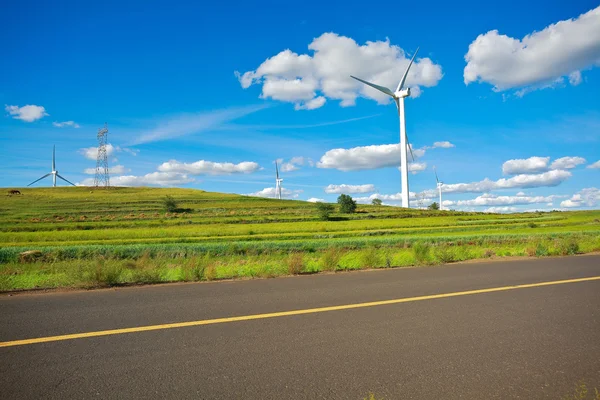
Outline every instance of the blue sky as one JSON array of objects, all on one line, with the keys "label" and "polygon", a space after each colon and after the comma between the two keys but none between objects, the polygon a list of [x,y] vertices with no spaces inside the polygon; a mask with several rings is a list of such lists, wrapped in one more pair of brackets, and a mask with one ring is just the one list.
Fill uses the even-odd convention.
[{"label": "blue sky", "polygon": [[[0,31],[5,39],[0,70],[1,133],[3,186],[20,188],[50,171],[52,144],[57,145],[57,171],[73,182],[86,184],[94,177],[84,171],[95,167],[96,132],[107,121],[109,129],[111,179],[114,184],[192,187],[204,190],[270,196],[274,195],[274,160],[282,159],[285,197],[333,201],[343,191],[366,203],[379,196],[387,204],[399,205],[398,117],[394,105],[348,76],[352,74],[394,88],[417,47],[421,48],[407,81],[415,96],[406,100],[407,132],[417,158],[410,167],[411,206],[427,205],[436,198],[434,165],[442,181],[446,208],[485,211],[502,211],[597,208],[600,204],[600,36],[600,7],[592,1],[470,2],[388,3],[384,10],[363,2],[307,2],[291,7],[282,2],[204,4],[200,2],[59,2],[6,3],[0,16]],[[35,185],[50,185],[49,179]]]}]

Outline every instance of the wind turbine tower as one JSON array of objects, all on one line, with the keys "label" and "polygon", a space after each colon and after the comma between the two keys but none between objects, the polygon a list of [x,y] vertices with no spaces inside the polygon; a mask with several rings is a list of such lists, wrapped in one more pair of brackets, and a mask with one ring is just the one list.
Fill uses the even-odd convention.
[{"label": "wind turbine tower", "polygon": [[353,76],[351,77],[367,85],[372,87],[393,98],[397,107],[400,125],[400,138],[401,160],[401,173],[402,207],[409,208],[409,195],[407,155],[408,150],[412,151],[408,142],[408,138],[406,133],[405,120],[404,99],[410,96],[410,88],[403,88],[410,68],[418,52],[419,48],[417,48],[404,74],[397,87],[395,92],[392,92],[389,88],[377,85]]},{"label": "wind turbine tower", "polygon": [[94,187],[103,187],[107,188],[110,187],[109,174],[107,155],[106,147],[108,131],[107,124],[105,123],[104,127],[98,130],[97,137],[98,141],[97,160],[94,182]]},{"label": "wind turbine tower", "polygon": [[443,182],[439,181],[435,167],[434,166],[434,170],[436,178],[437,186],[439,194],[439,209],[440,211],[443,210],[442,201],[442,190]]},{"label": "wind turbine tower", "polygon": [[283,179],[279,177],[279,174],[277,161],[275,162],[276,166],[276,195],[279,200],[281,200],[281,184],[283,181]]},{"label": "wind turbine tower", "polygon": [[53,146],[52,164],[52,168],[51,172],[47,174],[36,180],[28,185],[26,186],[30,186],[39,181],[51,175],[52,175],[53,187],[56,187],[56,179],[57,177],[74,186],[77,186],[60,175],[56,169],[55,158],[55,146]]}]

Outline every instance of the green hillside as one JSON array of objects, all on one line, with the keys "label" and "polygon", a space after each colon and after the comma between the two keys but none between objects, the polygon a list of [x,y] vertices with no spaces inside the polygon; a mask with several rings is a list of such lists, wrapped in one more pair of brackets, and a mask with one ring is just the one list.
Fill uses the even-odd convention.
[{"label": "green hillside", "polygon": [[[252,276],[274,276],[291,273],[437,263],[486,256],[572,254],[577,243],[577,252],[598,250],[600,242],[600,211],[532,213],[506,215],[439,211],[409,210],[395,207],[360,205],[354,214],[333,213],[329,221],[320,221],[315,204],[299,201],[266,199],[188,189],[118,188],[103,190],[82,187],[21,189],[22,195],[0,195],[0,289],[67,286],[95,286],[105,284],[229,278]],[[166,212],[164,200],[168,195],[178,203],[175,212]],[[416,254],[424,246],[426,255]]]}]

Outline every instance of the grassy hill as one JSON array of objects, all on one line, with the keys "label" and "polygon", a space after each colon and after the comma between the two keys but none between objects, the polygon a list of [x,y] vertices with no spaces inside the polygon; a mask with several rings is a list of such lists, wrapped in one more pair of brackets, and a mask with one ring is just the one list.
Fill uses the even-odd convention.
[{"label": "grassy hill", "polygon": [[[314,204],[300,201],[265,199],[187,189],[117,188],[102,190],[81,187],[57,188],[21,189],[22,195],[0,195],[0,290],[41,287],[90,286],[182,280],[204,280],[243,277],[264,276],[361,268],[429,264],[492,256],[565,254],[600,250],[600,211],[532,213],[504,215],[442,211],[407,210],[395,207],[360,205],[354,214],[333,214],[330,221],[320,221]],[[167,194],[177,201],[177,212],[166,212],[164,202]]]}]

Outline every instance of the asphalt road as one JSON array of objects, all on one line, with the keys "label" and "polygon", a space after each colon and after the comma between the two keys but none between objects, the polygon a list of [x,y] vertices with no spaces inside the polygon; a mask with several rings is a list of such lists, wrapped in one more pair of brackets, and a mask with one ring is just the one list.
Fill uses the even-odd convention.
[{"label": "asphalt road", "polygon": [[[371,392],[384,399],[518,399],[557,398],[574,393],[573,386],[581,379],[600,389],[600,280],[594,280],[333,311],[77,339],[0,348],[0,399],[170,398],[175,399],[361,399]],[[247,281],[183,284],[77,292],[0,296],[0,342],[68,334],[324,307],[543,282],[600,276],[600,255],[575,257],[358,272]]]}]

